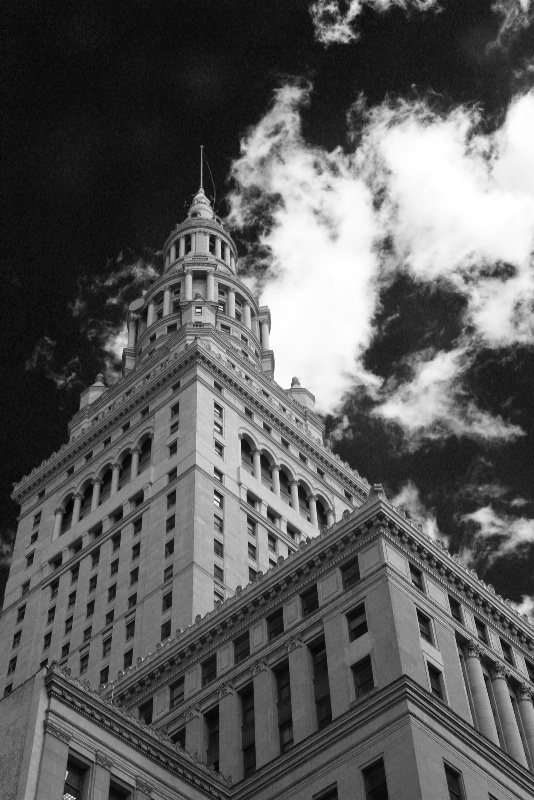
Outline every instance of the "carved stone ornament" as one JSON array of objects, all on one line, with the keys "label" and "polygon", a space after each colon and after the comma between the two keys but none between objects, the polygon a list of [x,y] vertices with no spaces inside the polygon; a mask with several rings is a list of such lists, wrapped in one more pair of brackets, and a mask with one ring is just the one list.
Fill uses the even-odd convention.
[{"label": "carved stone ornament", "polygon": [[490,673],[491,680],[503,679],[506,680],[510,677],[510,672],[503,664],[495,663],[492,667]]},{"label": "carved stone ornament", "polygon": [[525,700],[532,703],[534,696],[534,692],[530,686],[526,684],[521,684],[517,689],[517,694],[518,700]]},{"label": "carved stone ornament", "polygon": [[225,683],[218,688],[218,694],[219,700],[226,696],[235,694],[234,684],[230,681]]},{"label": "carved stone ornament", "polygon": [[473,640],[470,640],[463,645],[463,651],[465,658],[480,658],[482,653],[482,649],[478,643]]},{"label": "carved stone ornament", "polygon": [[47,719],[44,723],[44,728],[45,732],[51,734],[56,738],[67,743],[71,742],[71,735],[55,724]]},{"label": "carved stone ornament", "polygon": [[201,715],[201,709],[199,705],[195,705],[188,708],[184,711],[184,718],[186,722],[192,721],[192,719]]},{"label": "carved stone ornament", "polygon": [[260,659],[252,665],[252,675],[255,676],[268,669],[267,663],[265,659]]},{"label": "carved stone ornament", "polygon": [[288,653],[302,646],[303,642],[300,636],[295,636],[290,638],[287,642],[287,647]]},{"label": "carved stone ornament", "polygon": [[101,766],[108,770],[110,770],[113,765],[112,760],[108,758],[105,754],[100,751],[96,751],[95,756],[95,763]]},{"label": "carved stone ornament", "polygon": [[142,777],[136,777],[136,787],[139,791],[143,792],[149,796],[153,790],[153,785],[148,782]]}]

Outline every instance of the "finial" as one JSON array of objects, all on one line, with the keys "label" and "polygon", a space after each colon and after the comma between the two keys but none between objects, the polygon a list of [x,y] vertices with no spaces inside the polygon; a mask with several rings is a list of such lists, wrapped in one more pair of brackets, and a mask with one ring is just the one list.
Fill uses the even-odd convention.
[{"label": "finial", "polygon": [[300,382],[298,378],[297,377],[293,377],[291,383],[291,387],[300,387]]},{"label": "finial", "polygon": [[200,145],[200,189],[203,189],[203,145]]}]

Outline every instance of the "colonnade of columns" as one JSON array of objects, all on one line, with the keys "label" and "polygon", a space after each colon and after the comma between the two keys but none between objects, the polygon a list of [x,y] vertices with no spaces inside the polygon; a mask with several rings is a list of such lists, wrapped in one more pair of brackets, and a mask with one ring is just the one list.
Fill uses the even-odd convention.
[{"label": "colonnade of columns", "polygon": [[189,252],[206,254],[210,252],[209,241],[210,237],[214,236],[214,254],[217,259],[222,260],[233,268],[235,268],[235,257],[229,245],[218,236],[205,232],[198,231],[182,236],[171,245],[169,252],[169,263],[173,263],[178,258],[184,257],[186,253],[186,236],[191,236],[191,247]]},{"label": "colonnade of columns", "polygon": [[[53,532],[52,539],[55,540],[60,537],[65,510],[64,506],[59,506],[55,511]],[[130,480],[137,478],[139,473],[139,459],[141,451],[140,447],[133,447],[130,452],[131,456]],[[83,495],[79,491],[73,494],[73,509],[71,527],[73,527],[80,521],[81,506]],[[100,503],[101,479],[97,477],[92,480],[91,512],[97,509]],[[115,461],[111,466],[112,470],[112,475],[110,492],[110,496],[114,495],[118,492],[121,464]]]},{"label": "colonnade of columns", "polygon": [[[508,682],[510,674],[503,664],[494,664],[490,672],[490,681],[504,747],[508,754],[524,767],[529,767],[528,754],[532,765],[534,761],[534,707],[532,703],[532,692],[526,684],[519,689],[517,697],[517,706],[525,738],[525,742],[529,753],[526,753],[513,705]],[[495,744],[500,745],[499,735],[481,663],[482,650],[476,642],[470,641],[463,648],[468,682],[474,709],[475,723],[480,731]]]}]

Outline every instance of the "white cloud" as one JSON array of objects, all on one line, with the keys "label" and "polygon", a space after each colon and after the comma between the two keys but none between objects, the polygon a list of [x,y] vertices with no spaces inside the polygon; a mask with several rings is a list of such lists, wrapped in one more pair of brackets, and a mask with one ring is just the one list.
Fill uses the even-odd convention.
[{"label": "white cloud", "polygon": [[360,35],[356,29],[357,20],[366,5],[376,12],[384,13],[394,7],[406,10],[425,11],[433,10],[437,12],[440,8],[439,0],[315,0],[310,7],[310,12],[317,40],[326,45],[333,44],[347,44],[358,39]]},{"label": "white cloud", "polygon": [[71,358],[66,364],[61,367],[52,368],[55,357],[55,353],[56,341],[45,335],[39,339],[32,354],[25,363],[25,371],[36,371],[42,373],[55,384],[57,389],[70,389],[79,383],[79,374],[81,366],[78,356]]},{"label": "white cloud", "polygon": [[503,555],[513,552],[522,546],[534,543],[534,520],[526,517],[515,517],[505,513],[499,513],[489,504],[472,513],[463,515],[461,521],[474,524],[476,531],[476,536],[479,544],[484,544],[485,550],[489,546],[483,542],[490,537],[499,537],[498,544],[492,544],[489,553],[490,562]]},{"label": "white cloud", "polygon": [[523,595],[520,603],[513,603],[514,607],[519,614],[528,616],[532,625],[532,619],[534,616],[534,597],[525,595]]},{"label": "white cloud", "polygon": [[392,389],[386,386],[383,392],[388,398],[371,413],[396,422],[404,428],[411,447],[417,447],[423,439],[438,439],[450,434],[482,440],[511,440],[525,434],[520,427],[506,422],[499,416],[494,416],[479,409],[466,395],[461,382],[463,374],[471,364],[464,347],[446,352],[415,353],[410,360],[412,378]]},{"label": "white cloud", "polygon": [[447,546],[448,539],[440,533],[434,512],[428,509],[422,501],[417,486],[411,481],[407,481],[402,487],[395,497],[391,498],[390,502],[395,506],[400,508],[407,512],[412,519],[420,524],[427,535],[434,539],[439,539]]}]

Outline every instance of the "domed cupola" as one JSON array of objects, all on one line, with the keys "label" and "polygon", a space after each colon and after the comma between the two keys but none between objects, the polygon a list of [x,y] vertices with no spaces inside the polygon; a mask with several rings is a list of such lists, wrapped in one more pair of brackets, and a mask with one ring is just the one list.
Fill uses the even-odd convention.
[{"label": "domed cupola", "polygon": [[213,219],[215,215],[210,202],[206,196],[203,187],[201,186],[194,198],[188,212],[188,218],[194,218],[201,217],[205,219]]}]

